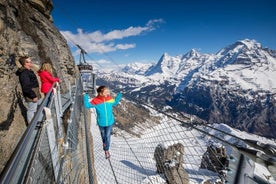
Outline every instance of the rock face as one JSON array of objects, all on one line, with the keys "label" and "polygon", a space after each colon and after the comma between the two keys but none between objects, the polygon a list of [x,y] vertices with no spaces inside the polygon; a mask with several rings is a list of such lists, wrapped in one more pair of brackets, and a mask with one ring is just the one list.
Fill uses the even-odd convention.
[{"label": "rock face", "polygon": [[47,61],[52,63],[58,78],[60,78],[61,82],[60,84],[63,92],[68,91],[68,81],[73,81],[77,74],[77,69],[74,63],[74,60],[68,47],[65,40],[53,23],[51,12],[53,8],[53,4],[51,0],[0,0],[0,89],[0,99],[1,103],[0,114],[0,143],[1,147],[0,152],[0,171],[2,169],[13,150],[20,136],[26,127],[22,113],[25,109],[20,85],[18,81],[18,77],[15,74],[16,70],[20,67],[17,60],[21,56],[25,55],[30,56],[34,64],[39,67],[43,62]]}]

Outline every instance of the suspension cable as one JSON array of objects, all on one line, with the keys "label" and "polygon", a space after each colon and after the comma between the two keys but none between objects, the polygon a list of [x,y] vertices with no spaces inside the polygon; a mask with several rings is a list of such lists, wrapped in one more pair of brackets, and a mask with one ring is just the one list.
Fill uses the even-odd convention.
[{"label": "suspension cable", "polygon": [[[193,128],[198,131],[202,133],[212,137],[225,143],[233,147],[236,147],[236,145],[226,141],[227,140],[222,139],[203,130],[190,123],[184,122],[184,121],[177,118],[159,109],[148,104],[138,100],[134,97],[131,95],[124,94],[124,96],[129,97],[127,98],[132,100],[130,101],[136,101],[138,105],[142,106],[143,105],[152,109],[160,113],[177,121],[181,123],[185,126],[189,128]],[[239,139],[242,140],[242,139],[236,136],[232,136],[234,137]],[[209,127],[217,130],[218,130],[218,129],[211,127]],[[231,136],[233,135],[228,133],[227,134]],[[120,92],[116,90],[115,90],[113,91]],[[224,133],[223,131],[219,130],[220,131]]]},{"label": "suspension cable", "polygon": [[112,165],[110,159],[108,159],[108,161],[110,165],[110,167],[114,176],[116,183],[117,184],[118,184],[118,179],[117,181],[116,174],[115,173]]},{"label": "suspension cable", "polygon": [[[130,149],[135,158],[139,164],[142,169],[147,173],[147,176],[149,176],[148,172],[146,170],[142,165],[140,161],[132,148],[125,137],[126,136],[122,136],[125,141]],[[152,180],[149,178],[150,182],[153,184]]]}]

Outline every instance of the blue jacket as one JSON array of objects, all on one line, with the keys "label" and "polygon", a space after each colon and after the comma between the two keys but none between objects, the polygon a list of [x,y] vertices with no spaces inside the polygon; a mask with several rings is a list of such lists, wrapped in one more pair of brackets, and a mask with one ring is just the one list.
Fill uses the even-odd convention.
[{"label": "blue jacket", "polygon": [[89,102],[89,98],[88,94],[85,94],[84,97],[84,104],[85,108],[94,108],[96,109],[97,117],[97,124],[102,127],[110,126],[110,125],[114,124],[114,117],[113,113],[112,108],[118,104],[122,96],[122,94],[120,93],[118,93],[115,99],[110,96],[105,97],[101,96],[98,96],[93,99]]}]

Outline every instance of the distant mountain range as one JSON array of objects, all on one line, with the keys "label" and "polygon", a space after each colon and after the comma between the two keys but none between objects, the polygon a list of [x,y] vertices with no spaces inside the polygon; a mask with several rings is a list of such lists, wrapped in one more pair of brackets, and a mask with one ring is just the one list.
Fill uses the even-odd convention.
[{"label": "distant mountain range", "polygon": [[193,49],[189,52],[183,55],[174,56],[164,53],[156,64],[131,63],[118,70],[110,72],[98,71],[98,84],[106,84],[112,89],[117,89],[122,88],[126,93],[135,97],[143,102],[152,104],[157,108],[194,115],[204,120],[209,123],[223,123],[235,128],[259,135],[271,138],[276,138],[276,51],[268,48],[263,48],[260,43],[253,40],[245,39],[237,42],[222,49],[217,54],[202,54]]}]

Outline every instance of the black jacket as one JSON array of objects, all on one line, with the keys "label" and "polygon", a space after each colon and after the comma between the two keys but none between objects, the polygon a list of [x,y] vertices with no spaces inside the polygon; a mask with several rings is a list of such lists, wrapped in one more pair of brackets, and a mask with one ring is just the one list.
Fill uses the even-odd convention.
[{"label": "black jacket", "polygon": [[29,101],[33,101],[31,100],[37,97],[39,98],[40,97],[38,93],[37,95],[37,89],[39,93],[39,84],[37,78],[35,74],[32,70],[27,69],[23,67],[19,69],[18,69],[16,73],[16,74],[19,78],[19,81],[21,85],[23,93],[23,96]]}]

